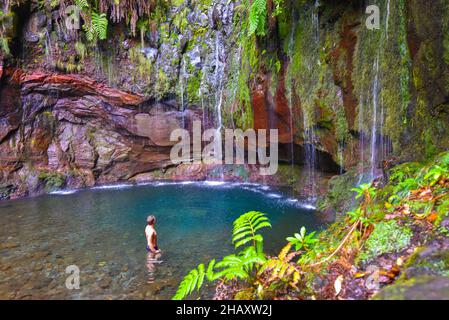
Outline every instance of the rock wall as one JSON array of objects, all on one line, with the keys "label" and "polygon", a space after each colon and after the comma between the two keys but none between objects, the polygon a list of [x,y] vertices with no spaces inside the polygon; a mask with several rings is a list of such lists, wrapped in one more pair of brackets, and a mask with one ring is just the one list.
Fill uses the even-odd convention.
[{"label": "rock wall", "polygon": [[[369,177],[373,177],[390,158],[397,157],[396,161],[425,159],[448,148],[447,95],[447,78],[449,74],[447,36],[449,13],[447,4],[443,1],[391,1],[387,0],[367,1],[285,1],[283,13],[276,18],[266,37],[251,40],[257,50],[253,52],[247,49],[246,60],[257,60],[256,71],[249,85],[252,100],[253,122],[255,127],[278,127],[282,143],[293,144],[295,162],[303,164],[305,157],[301,155],[305,144],[313,144],[319,153],[316,165],[322,169],[335,171],[335,163],[345,169],[363,164],[358,171],[374,171]],[[369,15],[364,12],[368,5],[377,5],[380,11],[380,22],[379,29],[368,30],[365,23]],[[435,16],[429,17],[428,12],[439,12]]]},{"label": "rock wall", "polygon": [[5,183],[4,188],[12,192],[14,196],[36,193],[54,188],[91,186],[95,184],[127,180],[141,173],[164,168],[171,165],[169,156],[170,148],[175,142],[170,142],[170,134],[174,129],[191,126],[192,121],[201,119],[201,113],[190,110],[182,112],[172,106],[161,103],[148,105],[143,96],[122,91],[104,85],[86,77],[75,75],[50,74],[41,72],[28,73],[19,69],[9,70],[8,85],[2,87],[0,137],[0,154],[1,178]]}]

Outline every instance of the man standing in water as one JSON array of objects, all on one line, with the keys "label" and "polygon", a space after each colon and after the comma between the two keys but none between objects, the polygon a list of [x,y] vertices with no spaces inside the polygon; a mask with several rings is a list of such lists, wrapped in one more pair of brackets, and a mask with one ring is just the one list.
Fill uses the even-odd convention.
[{"label": "man standing in water", "polygon": [[160,250],[158,249],[157,240],[157,233],[154,227],[154,226],[156,222],[156,218],[152,215],[151,215],[147,217],[147,225],[145,229],[145,233],[147,241],[147,251],[151,252],[152,253],[160,253]]}]

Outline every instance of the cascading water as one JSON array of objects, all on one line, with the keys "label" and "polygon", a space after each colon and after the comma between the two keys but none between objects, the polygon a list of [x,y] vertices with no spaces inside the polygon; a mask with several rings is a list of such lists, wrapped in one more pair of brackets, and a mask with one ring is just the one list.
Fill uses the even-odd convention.
[{"label": "cascading water", "polygon": [[[225,56],[223,40],[222,41],[220,33],[217,30],[215,40],[215,53],[214,51],[215,58],[214,62],[215,68],[214,78],[215,98],[215,103],[214,107],[216,123],[216,134],[215,139],[217,146],[222,146],[222,132],[223,126],[222,115],[223,93],[224,88],[223,84],[225,69],[224,54]],[[218,174],[221,180],[225,179],[224,178],[224,174],[222,166],[220,166]],[[221,157],[220,153],[215,155],[218,157]]]},{"label": "cascading water", "polygon": [[[203,112],[203,125],[207,128],[213,128],[216,130],[214,140],[217,147],[215,150],[222,144],[222,136],[223,124],[222,109],[224,100],[225,80],[225,64],[226,56],[223,35],[219,29],[215,33],[215,37],[208,39],[208,43],[212,51],[204,59],[202,66],[202,74],[198,91]],[[224,180],[224,172],[222,166],[217,166],[210,178]],[[219,161],[221,157],[221,153],[216,153],[215,156]]]},{"label": "cascading water", "polygon": [[[304,138],[305,161],[307,186],[312,202],[316,197],[317,193],[316,172],[317,161],[316,146],[316,141],[317,141],[314,128],[314,114],[312,109],[304,109],[303,112]],[[312,70],[311,74],[319,73],[320,60],[319,49],[320,51],[319,20],[318,10],[320,5],[318,0],[316,1],[311,11],[312,40],[313,44],[315,61],[312,61],[308,67]]]},{"label": "cascading water", "polygon": [[378,112],[379,106],[378,107],[379,101],[378,102],[379,88],[379,55],[377,55],[373,67],[374,72],[374,76],[372,92],[372,107],[373,105],[371,132],[371,143],[370,152],[371,156],[370,163],[370,180],[374,179],[376,174],[375,172],[377,161],[377,141],[379,121]]},{"label": "cascading water", "polygon": [[179,74],[179,79],[180,97],[181,101],[180,102],[180,106],[182,114],[182,127],[185,128],[185,100],[185,96],[184,98],[185,92],[186,71],[186,64],[184,54],[182,57],[180,69]]},{"label": "cascading water", "polygon": [[[375,179],[377,175],[377,167],[384,151],[379,152],[379,146],[384,144],[382,140],[383,127],[383,116],[384,118],[382,100],[379,101],[381,83],[379,67],[379,53],[374,60],[372,69],[373,71],[373,77],[371,87],[367,91],[370,95],[367,100],[363,95],[360,99],[359,114],[359,128],[366,128],[361,130],[359,143],[360,151],[360,171],[359,184],[369,182]],[[367,129],[364,124],[369,114],[372,118]],[[364,165],[368,162],[368,166]]]},{"label": "cascading water", "polygon": [[216,125],[217,129],[221,137],[221,132],[223,124],[222,121],[222,113],[223,91],[223,85],[224,67],[224,63],[220,60],[220,56],[223,55],[223,47],[220,40],[220,33],[216,31],[215,48],[215,70],[214,79],[216,91],[215,92],[215,112],[217,121]]},{"label": "cascading water", "polygon": [[[290,117],[290,141],[291,139],[290,146],[290,157],[292,173],[293,175],[294,165],[294,147],[295,141],[294,143],[293,124],[293,105],[292,88],[289,88],[289,91],[287,96],[288,100],[289,109]],[[295,38],[294,36],[296,31],[297,23],[293,22],[292,22],[288,47],[288,52],[290,57],[293,56]],[[292,13],[292,17],[295,17],[294,21],[296,21],[296,13],[293,7]]]},{"label": "cascading water", "polygon": [[[379,173],[378,168],[384,157],[388,151],[385,144],[384,121],[385,123],[384,102],[381,94],[382,84],[382,71],[380,65],[381,58],[383,53],[381,44],[388,41],[388,23],[390,16],[390,1],[386,1],[386,13],[385,28],[379,29],[380,35],[376,38],[371,37],[369,41],[374,41],[377,46],[377,52],[371,62],[370,75],[371,79],[370,84],[364,87],[364,93],[360,95],[358,124],[360,132],[360,138],[359,142],[360,152],[360,172],[359,183],[366,183],[372,181],[378,177]],[[368,122],[369,127],[365,126]]]},{"label": "cascading water", "polygon": [[52,46],[51,42],[51,38],[47,28],[45,28],[45,43],[44,41],[45,49],[45,56],[48,64],[50,65],[54,63]]}]

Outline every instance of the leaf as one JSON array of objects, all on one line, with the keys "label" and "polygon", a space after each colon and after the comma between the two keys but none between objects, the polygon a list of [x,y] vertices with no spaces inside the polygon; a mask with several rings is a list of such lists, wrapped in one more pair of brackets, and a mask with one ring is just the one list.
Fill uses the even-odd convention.
[{"label": "leaf", "polygon": [[300,237],[303,238],[304,238],[306,231],[305,227],[303,227],[305,226],[301,227],[300,232]]},{"label": "leaf", "polygon": [[268,219],[264,213],[253,211],[246,213],[242,215],[234,221],[233,236],[233,242],[236,248],[244,245],[252,241],[252,242],[263,241],[262,236],[255,233],[263,228],[272,227]]},{"label": "leaf", "polygon": [[76,5],[81,9],[88,8],[89,6],[88,0],[75,0],[75,5]]},{"label": "leaf", "polygon": [[172,300],[181,300],[196,290],[198,291],[203,285],[205,276],[207,276],[207,278],[210,282],[213,277],[213,267],[216,260],[212,260],[209,264],[206,273],[204,264],[199,264],[197,268],[193,269],[184,277],[179,286],[175,294],[172,298]]},{"label": "leaf", "polygon": [[342,287],[342,283],[344,279],[343,275],[339,275],[336,279],[334,283],[335,295],[336,296],[338,296],[340,294]]},{"label": "leaf", "polygon": [[205,268],[204,264],[200,264],[198,267],[198,272],[199,274],[197,282],[197,289],[198,291],[201,287],[204,281],[205,273]]},{"label": "leaf", "polygon": [[215,259],[211,260],[207,268],[206,272],[206,276],[209,281],[212,281],[214,277],[214,274],[213,269],[215,265]]}]

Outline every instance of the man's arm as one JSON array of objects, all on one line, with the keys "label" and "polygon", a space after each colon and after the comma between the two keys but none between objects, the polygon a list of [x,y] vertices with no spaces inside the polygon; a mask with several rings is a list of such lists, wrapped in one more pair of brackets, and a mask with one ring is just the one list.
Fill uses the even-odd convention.
[{"label": "man's arm", "polygon": [[147,247],[148,246],[150,250],[154,252],[155,251],[155,247],[154,247],[152,239],[153,233],[154,232],[146,232],[147,243]]},{"label": "man's arm", "polygon": [[153,246],[152,249],[153,251],[157,253],[161,251],[160,250],[155,248],[158,248],[157,239],[157,235],[154,231],[151,236],[152,241],[151,241]]}]

